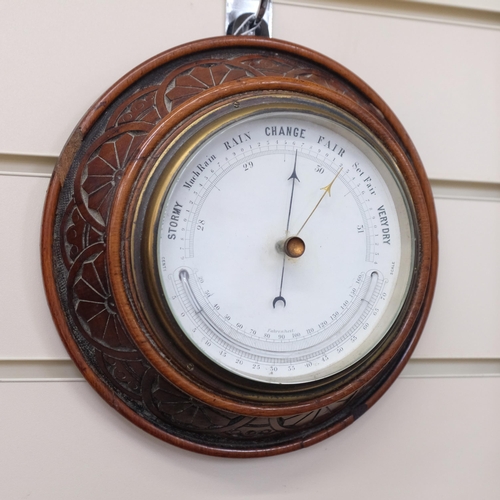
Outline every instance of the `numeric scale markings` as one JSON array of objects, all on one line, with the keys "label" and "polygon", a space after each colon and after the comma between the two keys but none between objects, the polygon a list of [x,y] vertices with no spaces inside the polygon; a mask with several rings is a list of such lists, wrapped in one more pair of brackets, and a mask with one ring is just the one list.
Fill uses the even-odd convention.
[{"label": "numeric scale markings", "polygon": [[[228,173],[239,166],[250,157],[252,159],[264,156],[268,156],[269,151],[276,154],[292,154],[296,151],[304,158],[309,158],[312,156],[322,164],[322,166],[330,170],[330,166],[336,162],[334,158],[328,164],[324,157],[320,158],[321,149],[317,150],[315,156],[307,149],[297,148],[293,145],[278,145],[274,146],[261,146],[257,151],[250,149],[238,154],[233,158],[227,161],[213,171],[204,184],[198,183],[196,188],[197,196],[194,198],[192,207],[187,218],[185,231],[186,236],[180,239],[185,241],[185,246],[180,248],[184,253],[184,259],[194,258],[194,240],[197,222],[201,210],[204,202],[214,187],[220,191],[217,185],[218,181]],[[366,206],[366,200],[360,201],[361,192],[356,194],[357,186],[352,186],[348,177],[348,168],[339,177],[350,192],[358,206],[363,219],[366,238],[366,262],[373,262],[375,252],[373,246],[374,229],[368,214],[370,209]],[[217,182],[212,181],[216,178]]]},{"label": "numeric scale markings", "polygon": [[[187,269],[183,268],[176,273],[176,278],[171,277],[184,309],[204,335],[224,350],[232,352],[236,356],[247,360],[273,364],[287,364],[303,362],[317,358],[340,346],[351,338],[354,332],[358,330],[372,312],[382,292],[384,281],[379,271],[370,271],[365,275],[364,280],[352,302],[354,304],[330,324],[301,340],[260,340],[237,330],[230,324],[217,315],[209,303],[204,307],[200,304],[206,302],[203,293],[197,286],[193,287],[192,283],[196,284],[197,280],[191,278],[191,274]],[[294,352],[303,351],[302,356],[290,358],[289,344],[294,344]],[[250,348],[259,349],[263,354],[259,356],[250,353]],[[270,354],[279,355],[281,350],[287,353],[287,357],[269,357]],[[342,336],[338,337],[338,333],[348,327]],[[337,329],[332,332],[334,325]]]}]

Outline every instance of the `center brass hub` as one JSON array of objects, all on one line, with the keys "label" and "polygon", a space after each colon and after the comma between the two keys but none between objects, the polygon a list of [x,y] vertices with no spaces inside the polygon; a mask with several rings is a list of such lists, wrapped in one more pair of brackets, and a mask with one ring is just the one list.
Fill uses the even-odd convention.
[{"label": "center brass hub", "polygon": [[297,258],[303,255],[305,251],[305,243],[300,237],[294,236],[287,239],[284,244],[284,251],[288,256],[293,258]]}]

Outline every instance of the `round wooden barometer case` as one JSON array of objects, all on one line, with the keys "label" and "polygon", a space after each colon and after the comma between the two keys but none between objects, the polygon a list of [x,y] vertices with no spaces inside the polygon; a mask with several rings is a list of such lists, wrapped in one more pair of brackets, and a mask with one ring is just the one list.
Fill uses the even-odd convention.
[{"label": "round wooden barometer case", "polygon": [[51,311],[66,348],[85,377],[105,400],[135,424],[159,438],[183,448],[212,455],[243,457],[273,455],[309,446],[341,430],[362,415],[391,385],[411,355],[429,312],[437,270],[437,230],[431,190],[418,154],[397,118],[375,92],[343,66],[315,52],[287,42],[262,38],[229,36],[193,42],[165,52],[140,65],[111,87],[80,121],[63,150],[50,183],[43,219],[42,250],[44,280]]}]

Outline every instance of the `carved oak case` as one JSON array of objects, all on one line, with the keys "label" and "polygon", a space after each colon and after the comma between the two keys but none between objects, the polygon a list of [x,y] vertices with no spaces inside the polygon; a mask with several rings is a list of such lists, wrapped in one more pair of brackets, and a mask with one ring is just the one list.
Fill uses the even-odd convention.
[{"label": "carved oak case", "polygon": [[[45,286],[51,312],[65,346],[87,380],[106,401],[135,424],[155,436],[183,448],[212,455],[246,457],[283,453],[314,444],[348,426],[374,404],[398,376],[414,349],[428,315],[435,284],[437,264],[437,229],[432,197],[423,166],[408,135],[386,104],[362,81],[340,65],[312,51],[281,41],[251,37],[224,37],[194,42],[165,52],[141,64],[110,88],[90,109],[71,134],[55,168],[46,199],[42,232],[42,261]],[[143,271],[141,253],[137,251],[136,212],[151,172],[166,145],[210,110],[248,97],[265,96],[281,91],[331,103],[351,114],[376,134],[399,167],[414,206],[416,242],[415,273],[403,313],[399,317],[392,333],[371,353],[353,367],[319,384],[307,384],[299,390],[268,389],[263,383],[249,381],[239,384],[236,376],[221,374],[222,370],[168,336],[148,293],[149,282]]]}]

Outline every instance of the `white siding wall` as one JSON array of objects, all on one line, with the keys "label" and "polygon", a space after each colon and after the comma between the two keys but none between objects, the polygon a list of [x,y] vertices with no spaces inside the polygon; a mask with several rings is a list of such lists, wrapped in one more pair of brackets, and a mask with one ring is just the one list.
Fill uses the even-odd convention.
[{"label": "white siding wall", "polygon": [[406,127],[422,157],[434,189],[440,227],[440,268],[434,305],[420,344],[402,377],[369,412],[349,428],[312,448],[277,457],[246,460],[217,459],[187,452],[156,440],[128,422],[99,398],[77,372],[61,344],[45,303],[39,261],[39,229],[45,192],[55,160],[70,132],[92,102],[125,72],[156,53],[192,39],[223,34],[224,0],[92,0],[65,2],[58,0],[0,0],[0,329],[0,499],[130,499],[135,498],[274,499],[335,498],[366,499],[498,499],[500,494],[500,192],[500,4],[499,0],[391,1],[276,0],[274,7],[274,36],[299,43],[329,55],[358,74],[386,100]]}]

